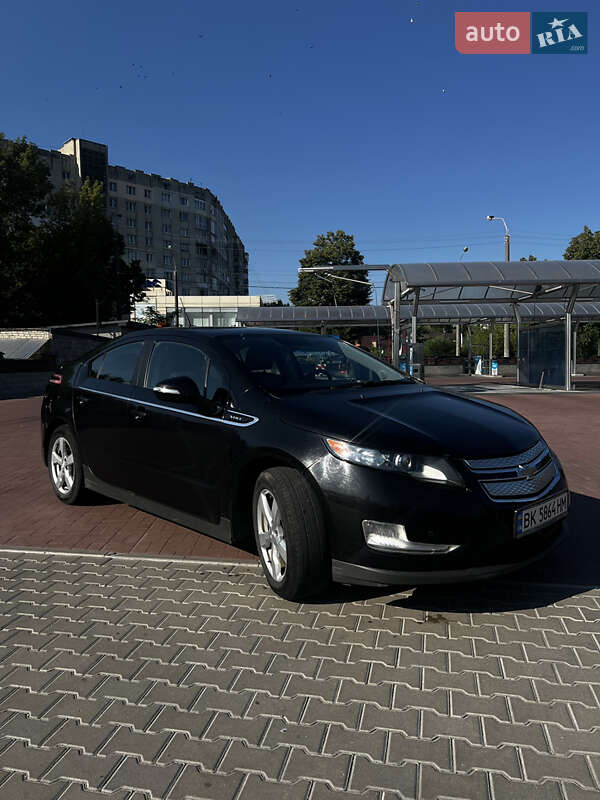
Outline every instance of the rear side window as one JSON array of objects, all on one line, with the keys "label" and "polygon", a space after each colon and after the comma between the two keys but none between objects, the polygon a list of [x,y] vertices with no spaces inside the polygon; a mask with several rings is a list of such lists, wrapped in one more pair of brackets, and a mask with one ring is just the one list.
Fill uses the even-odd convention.
[{"label": "rear side window", "polygon": [[113,348],[90,363],[89,374],[97,379],[125,384],[133,383],[137,363],[143,347],[143,342],[134,342]]},{"label": "rear side window", "polygon": [[148,370],[147,386],[152,389],[159,383],[175,377],[188,377],[195,381],[199,391],[203,396],[205,391],[207,365],[208,361],[206,356],[203,352],[192,346],[175,342],[158,342],[153,349]]}]

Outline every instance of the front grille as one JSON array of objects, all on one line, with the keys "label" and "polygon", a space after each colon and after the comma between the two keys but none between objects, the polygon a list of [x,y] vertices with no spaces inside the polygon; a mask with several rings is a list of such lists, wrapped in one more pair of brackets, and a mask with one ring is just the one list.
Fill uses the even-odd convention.
[{"label": "front grille", "polygon": [[499,501],[513,499],[529,498],[541,494],[555,483],[559,474],[553,458],[546,444],[541,440],[527,450],[515,455],[489,459],[467,459],[466,464],[477,477],[488,496]]}]

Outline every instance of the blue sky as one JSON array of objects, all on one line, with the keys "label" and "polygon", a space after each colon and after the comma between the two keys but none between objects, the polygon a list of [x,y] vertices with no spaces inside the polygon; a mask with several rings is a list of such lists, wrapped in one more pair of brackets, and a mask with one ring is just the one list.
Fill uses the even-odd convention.
[{"label": "blue sky", "polygon": [[298,260],[319,233],[340,228],[353,234],[368,263],[457,260],[465,244],[471,249],[464,260],[503,260],[503,226],[485,221],[485,214],[505,215],[513,233],[513,260],[533,252],[540,258],[560,258],[570,238],[586,225],[600,229],[598,187],[600,105],[598,101],[600,17],[579,1],[561,0],[560,12],[589,10],[588,55],[461,55],[454,50],[454,11],[546,11],[554,6],[529,0],[522,6],[502,0],[465,0],[455,7],[444,0],[319,0],[259,0],[253,3],[136,0],[50,4],[31,0],[26,7],[13,3],[4,8],[0,39],[0,127],[10,139],[23,134],[41,146],[57,148],[72,135],[108,143],[110,162],[204,184],[218,195],[250,253],[250,291],[287,297],[287,288],[296,284]]}]

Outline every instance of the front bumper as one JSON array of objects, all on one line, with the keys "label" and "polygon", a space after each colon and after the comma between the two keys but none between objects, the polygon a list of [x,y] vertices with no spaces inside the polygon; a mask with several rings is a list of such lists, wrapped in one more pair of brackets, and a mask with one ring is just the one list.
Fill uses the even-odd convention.
[{"label": "front bumper", "polygon": [[426,585],[477,581],[510,573],[536,561],[551,552],[568,534],[568,523],[564,520],[542,531],[542,541],[537,541],[528,553],[512,553],[512,557],[518,559],[484,565],[450,569],[410,570],[376,568],[332,559],[332,578],[333,582],[372,586],[405,585]]},{"label": "front bumper", "polygon": [[[519,568],[547,552],[567,532],[563,519],[517,540],[514,531],[515,512],[544,498],[568,490],[567,483],[559,463],[557,480],[540,497],[504,502],[494,501],[488,497],[475,478],[465,473],[466,487],[442,486],[343,462],[330,456],[320,460],[310,469],[324,496],[328,527],[333,579],[338,582],[376,585],[437,583],[483,579]],[[362,529],[364,518],[404,525],[409,539],[413,541],[460,545],[455,551],[442,554],[425,554],[376,550],[366,545]]]}]

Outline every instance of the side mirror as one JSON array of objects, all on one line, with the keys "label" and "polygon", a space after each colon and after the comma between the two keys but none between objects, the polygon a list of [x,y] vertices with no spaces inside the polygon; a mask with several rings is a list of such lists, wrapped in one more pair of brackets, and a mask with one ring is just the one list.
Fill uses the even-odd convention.
[{"label": "side mirror", "polygon": [[198,404],[202,399],[196,383],[189,377],[182,376],[167,379],[158,383],[153,389],[155,395],[163,401],[174,403],[189,403]]}]

